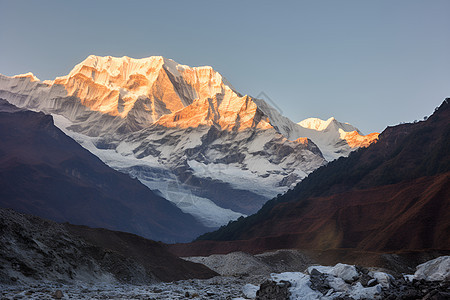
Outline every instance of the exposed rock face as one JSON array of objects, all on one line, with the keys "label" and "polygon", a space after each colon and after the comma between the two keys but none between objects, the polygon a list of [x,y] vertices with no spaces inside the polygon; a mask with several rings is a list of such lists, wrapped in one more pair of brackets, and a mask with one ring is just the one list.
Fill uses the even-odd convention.
[{"label": "exposed rock face", "polygon": [[54,114],[56,125],[113,168],[132,175],[152,189],[158,189],[163,196],[210,228],[215,228],[241,216],[255,212],[269,199],[291,188],[308,174],[328,161],[348,154],[357,147],[369,145],[376,136],[362,136],[358,130],[350,125],[333,121],[323,128],[310,128],[299,126],[283,116],[263,100],[241,95],[217,72],[210,67],[189,67],[158,56],[141,59],[105,57],[91,55],[78,65],[67,75],[54,80],[41,82],[30,73],[10,78],[0,74],[0,96],[18,106]]},{"label": "exposed rock face", "polygon": [[[166,251],[163,245],[131,234],[100,229],[95,229],[66,224],[59,224],[33,216],[21,214],[9,209],[0,208],[0,283],[15,284],[23,284],[41,281],[55,281],[69,283],[80,281],[85,282],[124,283],[143,284],[192,278],[209,278],[217,274],[203,266],[179,259]],[[125,244],[126,248],[119,248]]]},{"label": "exposed rock face", "polygon": [[289,299],[290,294],[289,289],[291,285],[289,281],[283,281],[279,283],[277,283],[273,281],[266,281],[266,282],[260,285],[260,289],[257,291],[255,300],[285,300]]}]

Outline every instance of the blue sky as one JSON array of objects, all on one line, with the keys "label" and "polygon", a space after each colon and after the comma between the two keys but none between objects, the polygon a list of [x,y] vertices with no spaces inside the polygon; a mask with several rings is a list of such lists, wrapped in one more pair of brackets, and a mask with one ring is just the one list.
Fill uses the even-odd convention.
[{"label": "blue sky", "polygon": [[42,80],[67,74],[73,66],[91,54],[134,57],[139,58],[154,55],[161,55],[190,66],[211,65],[229,80],[239,92],[255,96],[263,91],[273,100],[282,113],[296,122],[308,117],[318,117],[325,119],[331,116],[359,127],[364,132],[381,131],[387,126],[422,118],[432,112],[450,93],[450,1],[442,0],[419,1],[411,0],[367,1],[363,0],[345,1],[115,1],[42,1],[0,0],[0,74],[12,75],[31,71]]}]

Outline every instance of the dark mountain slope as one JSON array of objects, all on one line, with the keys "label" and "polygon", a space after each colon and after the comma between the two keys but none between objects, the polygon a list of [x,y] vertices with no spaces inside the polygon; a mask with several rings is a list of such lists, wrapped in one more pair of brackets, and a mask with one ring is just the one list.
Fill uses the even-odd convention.
[{"label": "dark mountain slope", "polygon": [[426,120],[417,123],[403,124],[386,128],[379,136],[378,142],[367,148],[362,148],[353,153],[347,158],[341,158],[320,168],[311,174],[291,191],[274,202],[283,202],[296,201],[311,196],[321,196],[330,195],[346,191],[373,187],[396,183],[425,176],[429,176],[450,171],[450,105],[447,98],[436,112]]},{"label": "dark mountain slope", "polygon": [[230,241],[219,241],[205,240],[192,243],[171,245],[170,249],[178,255],[184,256],[209,255],[213,253],[226,253],[236,251],[259,253],[267,250],[292,248],[321,250],[341,248],[380,252],[411,250],[429,250],[433,249],[450,250],[450,201],[441,199],[450,199],[450,172],[430,177],[425,177],[392,185],[362,190],[357,190],[329,196],[312,198],[306,203],[280,203],[273,208],[267,218],[240,235],[238,239]]},{"label": "dark mountain slope", "polygon": [[132,259],[149,271],[159,280],[168,282],[170,281],[194,278],[209,278],[218,275],[203,265],[190,262],[180,259],[168,251],[163,243],[152,241],[130,233],[88,227],[68,224],[64,224],[68,231],[72,234],[79,237],[89,244],[102,249],[106,249],[126,258]]},{"label": "dark mountain slope", "polygon": [[0,283],[23,283],[41,281],[55,281],[71,283],[75,281],[94,282],[118,282],[138,284],[147,284],[162,281],[169,281],[193,278],[209,278],[218,275],[202,265],[182,260],[165,250],[164,244],[145,239],[132,234],[101,229],[94,229],[86,227],[67,224],[59,224],[34,216],[18,213],[11,209],[0,209]]},{"label": "dark mountain slope", "polygon": [[[450,249],[450,196],[449,192],[450,152],[450,104],[447,99],[427,121],[390,127],[381,134],[378,143],[353,153],[347,158],[341,158],[315,171],[293,189],[284,195],[270,201],[256,214],[231,223],[215,232],[203,235],[198,240],[220,240],[224,241],[245,240],[241,244],[250,249],[261,251],[266,249],[283,248],[321,249],[338,248],[354,248],[377,251],[386,251],[404,249]],[[189,250],[191,255],[200,247],[193,245],[178,245],[173,248],[178,254]],[[217,246],[212,242],[204,242],[203,247],[210,247],[212,253],[225,246]],[[237,244],[233,243],[231,251],[243,249]]]},{"label": "dark mountain slope", "polygon": [[18,109],[1,99],[0,109],[0,206],[43,217],[60,222],[67,221],[71,223],[131,232],[149,238],[167,242],[188,241],[206,229],[190,215],[186,214],[166,200],[151,191],[137,180],[112,169],[53,125],[53,120],[51,116],[39,113]]}]

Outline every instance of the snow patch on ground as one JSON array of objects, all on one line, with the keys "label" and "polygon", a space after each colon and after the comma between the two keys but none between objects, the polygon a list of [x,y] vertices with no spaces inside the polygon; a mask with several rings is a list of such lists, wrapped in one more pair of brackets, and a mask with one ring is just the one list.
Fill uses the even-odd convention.
[{"label": "snow patch on ground", "polygon": [[311,273],[313,269],[315,269],[320,272],[322,273],[329,274],[342,279],[345,281],[352,281],[356,279],[359,275],[358,272],[354,266],[339,263],[333,267],[329,266],[311,266],[307,269],[308,273]]},{"label": "snow patch on ground", "polygon": [[246,284],[242,289],[243,292],[246,298],[248,298],[252,299],[256,297],[256,293],[259,289],[259,286],[251,284]]},{"label": "snow patch on ground", "polygon": [[337,274],[346,278],[353,273],[348,267],[355,267],[353,266],[339,264],[340,266],[331,267],[315,266],[309,268],[315,269],[324,274],[328,275],[328,284],[330,288],[325,295],[321,292],[312,288],[311,279],[310,275],[298,272],[288,272],[277,274],[272,274],[271,277],[276,282],[287,281],[291,283],[290,291],[291,295],[290,299],[295,300],[307,300],[312,299],[331,300],[337,297],[341,297],[348,296],[354,299],[379,299],[383,287],[379,284],[372,287],[364,287],[359,281],[354,284],[347,284],[343,278],[333,275]]},{"label": "snow patch on ground", "polygon": [[303,273],[297,272],[285,272],[278,274],[272,274],[271,277],[274,281],[278,282],[282,281],[287,281],[291,283],[290,291],[291,293],[291,299],[305,300],[316,299],[320,299],[321,293],[310,288],[310,279],[309,275]]},{"label": "snow patch on ground", "polygon": [[422,264],[418,266],[413,278],[416,279],[424,279],[428,281],[450,281],[450,256],[442,256]]}]

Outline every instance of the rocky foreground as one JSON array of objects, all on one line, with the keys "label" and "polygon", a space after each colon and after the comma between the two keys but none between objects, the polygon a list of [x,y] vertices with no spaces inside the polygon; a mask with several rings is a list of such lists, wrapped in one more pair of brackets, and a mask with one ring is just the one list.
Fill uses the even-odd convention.
[{"label": "rocky foreground", "polygon": [[417,266],[415,271],[400,271],[398,261],[391,270],[338,263],[334,266],[321,266],[313,256],[298,250],[280,250],[254,255],[242,252],[180,259],[166,250],[166,245],[126,233],[66,224],[59,224],[36,217],[18,213],[10,209],[0,209],[0,300],[11,299],[220,299],[433,299],[450,299],[450,256],[441,256]]},{"label": "rocky foreground", "polygon": [[[255,256],[244,253],[234,253],[201,258],[195,257],[187,260],[202,261],[221,275],[208,279],[195,279],[147,284],[136,284],[114,283],[103,281],[74,281],[70,283],[47,282],[21,283],[13,285],[0,285],[0,299],[139,299],[255,299],[263,300],[284,299],[306,300],[311,299],[335,300],[369,299],[450,299],[450,256],[443,256],[419,265],[413,275],[392,275],[380,269],[341,264],[330,266],[311,265],[303,272],[295,272],[269,273],[271,268],[268,262],[276,256],[296,256],[300,259],[294,268],[312,263],[305,257],[300,257],[297,251],[284,250],[276,252]],[[288,268],[282,261],[278,268]]]},{"label": "rocky foreground", "polygon": [[254,297],[261,300],[266,299],[331,299],[339,300],[368,299],[450,299],[450,256],[438,258],[418,266],[415,275],[405,275],[396,278],[390,274],[372,269],[342,264],[338,264],[333,267],[317,266],[310,266],[305,273],[288,272],[277,274],[271,274],[271,280],[267,281],[258,287],[254,287],[254,295],[250,293],[246,296]]},{"label": "rocky foreground", "polygon": [[[281,250],[253,256],[245,253],[237,252],[224,255],[214,255],[207,257],[198,257],[186,258],[189,260],[202,263],[222,275],[247,276],[255,281],[263,281],[259,284],[246,284],[241,288],[245,299],[256,299],[260,300],[279,299],[293,299],[297,300],[320,299],[340,299],[344,300],[365,299],[450,299],[450,256],[442,256],[419,265],[413,275],[408,275],[379,268],[368,268],[360,266],[339,263],[332,267],[315,265],[309,257],[298,251],[292,250]],[[272,273],[267,273],[275,269],[279,272],[284,269],[290,272]],[[292,272],[293,268],[304,272]]]}]

